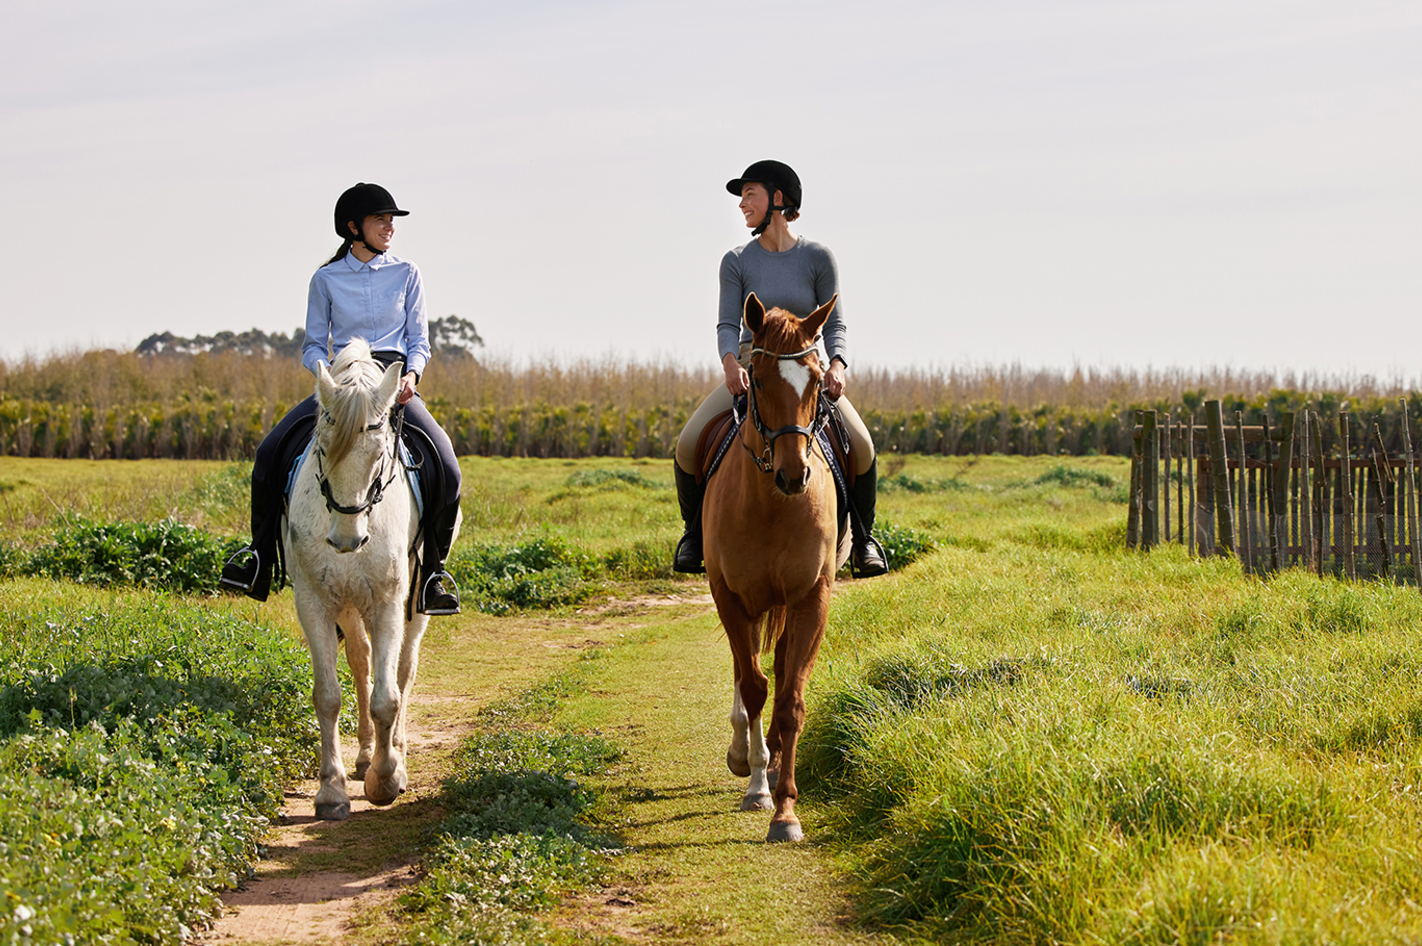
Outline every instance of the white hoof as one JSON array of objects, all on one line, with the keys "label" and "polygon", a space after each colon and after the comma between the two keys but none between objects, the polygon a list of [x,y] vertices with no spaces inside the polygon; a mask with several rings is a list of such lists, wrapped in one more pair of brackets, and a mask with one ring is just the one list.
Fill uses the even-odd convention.
[{"label": "white hoof", "polygon": [[768,794],[746,794],[741,801],[740,810],[745,811],[774,810],[775,806],[772,796]]}]

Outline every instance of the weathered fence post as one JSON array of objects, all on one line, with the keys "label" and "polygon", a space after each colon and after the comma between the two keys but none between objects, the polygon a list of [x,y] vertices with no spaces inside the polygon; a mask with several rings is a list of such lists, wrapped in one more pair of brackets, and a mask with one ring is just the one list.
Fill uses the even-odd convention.
[{"label": "weathered fence post", "polygon": [[1330,494],[1326,458],[1323,448],[1322,425],[1319,415],[1314,411],[1311,421],[1311,429],[1316,467],[1316,486],[1317,494],[1315,498],[1318,520],[1318,549],[1316,562],[1318,574],[1322,577],[1326,558],[1332,558],[1336,563],[1336,557],[1332,556],[1332,541],[1336,533],[1333,522],[1332,498]]},{"label": "weathered fence post", "polygon": [[1141,436],[1143,460],[1141,471],[1142,502],[1141,545],[1145,551],[1154,548],[1160,542],[1159,495],[1160,442],[1157,411],[1144,411]]},{"label": "weathered fence post", "polygon": [[1247,458],[1243,426],[1243,411],[1236,411],[1236,431],[1239,454],[1238,477],[1238,485],[1239,495],[1237,504],[1239,528],[1238,548],[1244,572],[1249,573],[1253,571],[1253,510],[1248,487]]},{"label": "weathered fence post", "polygon": [[1377,511],[1375,515],[1375,523],[1382,550],[1382,568],[1385,577],[1391,577],[1393,570],[1393,556],[1394,548],[1390,510],[1394,493],[1394,482],[1383,439],[1379,425],[1375,422],[1373,426],[1374,447],[1373,462],[1373,479],[1375,486],[1374,490],[1377,498]]},{"label": "weathered fence post", "polygon": [[1348,412],[1342,411],[1340,416],[1341,486],[1344,510],[1342,527],[1344,535],[1342,539],[1345,573],[1349,581],[1356,581],[1357,577],[1356,569],[1354,507],[1349,420]]},{"label": "weathered fence post", "polygon": [[1129,549],[1139,548],[1142,516],[1141,502],[1142,490],[1142,433],[1140,429],[1143,423],[1142,410],[1134,413],[1135,423],[1131,443],[1131,461],[1130,488],[1126,542]]},{"label": "weathered fence post", "polygon": [[1288,565],[1290,542],[1288,499],[1289,501],[1294,437],[1294,414],[1290,412],[1282,415],[1282,436],[1278,456],[1274,462],[1272,481],[1273,488],[1274,544],[1274,567],[1279,570]]},{"label": "weathered fence post", "polygon": [[1197,551],[1196,534],[1196,493],[1194,465],[1194,440],[1195,418],[1193,412],[1190,416],[1186,435],[1185,452],[1185,475],[1188,482],[1189,509],[1188,516],[1188,552],[1192,558]]},{"label": "weathered fence post", "polygon": [[1222,405],[1219,400],[1212,400],[1205,403],[1209,455],[1213,477],[1213,495],[1217,516],[1215,543],[1217,548],[1224,551],[1234,551],[1234,528],[1231,492],[1228,479],[1226,442],[1223,425]]},{"label": "weathered fence post", "polygon": [[1302,423],[1302,429],[1299,435],[1300,455],[1299,478],[1299,501],[1298,508],[1299,534],[1303,565],[1306,570],[1314,571],[1316,566],[1315,557],[1317,553],[1314,547],[1314,513],[1313,494],[1309,468],[1310,458],[1310,437],[1309,412],[1304,409],[1299,418]]},{"label": "weathered fence post", "polygon": [[1405,513],[1410,542],[1414,579],[1422,593],[1422,543],[1419,539],[1418,531],[1419,525],[1418,515],[1417,486],[1414,476],[1414,460],[1406,398],[1400,400],[1402,422],[1402,433],[1406,472],[1405,493]]},{"label": "weathered fence post", "polygon": [[1159,437],[1161,444],[1161,462],[1164,472],[1162,498],[1162,541],[1169,543],[1171,539],[1171,475],[1171,469],[1173,421],[1173,415],[1167,412],[1163,435]]}]

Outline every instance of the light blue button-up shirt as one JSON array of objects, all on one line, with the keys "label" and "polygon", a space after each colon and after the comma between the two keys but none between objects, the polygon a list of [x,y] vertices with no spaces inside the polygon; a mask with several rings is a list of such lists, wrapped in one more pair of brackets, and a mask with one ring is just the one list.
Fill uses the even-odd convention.
[{"label": "light blue button-up shirt", "polygon": [[422,375],[431,354],[421,278],[416,264],[385,253],[364,264],[350,253],[344,257],[317,270],[310,283],[302,364],[315,374],[322,363],[329,367],[328,352],[331,359],[354,337],[366,340],[373,351],[398,351],[405,355],[405,370]]}]

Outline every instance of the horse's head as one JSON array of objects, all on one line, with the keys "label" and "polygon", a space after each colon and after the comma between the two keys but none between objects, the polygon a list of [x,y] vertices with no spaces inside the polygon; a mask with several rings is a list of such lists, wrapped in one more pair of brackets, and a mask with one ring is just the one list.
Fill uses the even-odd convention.
[{"label": "horse's head", "polygon": [[398,468],[394,454],[393,434],[389,421],[404,367],[397,363],[384,370],[371,358],[367,343],[357,340],[345,346],[329,372],[323,364],[318,371],[316,394],[320,408],[315,436],[318,481],[331,517],[326,541],[339,552],[355,552],[369,540],[368,519],[371,508],[380,501],[383,490]]},{"label": "horse's head", "polygon": [[[771,455],[770,462],[776,487],[789,496],[805,491],[812,470],[809,464],[818,409],[822,370],[815,345],[821,328],[837,302],[837,295],[803,319],[778,308],[767,311],[753,292],[745,299],[744,319],[752,334],[750,417]],[[804,449],[784,449],[789,442]]]}]

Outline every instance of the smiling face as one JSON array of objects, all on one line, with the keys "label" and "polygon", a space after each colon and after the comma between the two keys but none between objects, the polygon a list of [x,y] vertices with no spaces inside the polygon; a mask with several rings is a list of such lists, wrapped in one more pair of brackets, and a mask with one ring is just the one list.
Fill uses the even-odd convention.
[{"label": "smiling face", "polygon": [[752,229],[758,227],[763,220],[770,205],[770,196],[765,186],[757,182],[747,182],[742,186],[741,197],[739,207],[745,218],[746,226]]},{"label": "smiling face", "polygon": [[358,234],[353,223],[348,224],[355,237],[363,242],[369,250],[375,253],[384,253],[389,249],[395,231],[393,214],[386,213],[377,215],[369,215],[364,218]]}]

